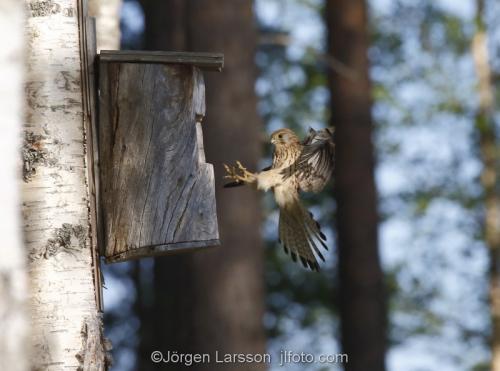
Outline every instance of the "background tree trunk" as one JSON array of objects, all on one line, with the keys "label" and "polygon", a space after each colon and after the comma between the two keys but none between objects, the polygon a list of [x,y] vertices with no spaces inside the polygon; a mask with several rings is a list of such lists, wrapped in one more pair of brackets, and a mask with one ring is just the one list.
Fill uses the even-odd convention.
[{"label": "background tree trunk", "polygon": [[57,0],[45,1],[27,0],[28,17],[26,31],[29,47],[26,92],[28,100],[27,114],[24,128],[22,209],[24,225],[24,235],[29,256],[29,267],[31,284],[32,338],[34,349],[32,360],[35,369],[63,369],[104,370],[106,366],[102,338],[101,318],[97,308],[93,277],[88,188],[87,184],[86,139],[84,125],[79,18],[86,2],[82,0]]},{"label": "background tree trunk", "polygon": [[164,1],[158,0],[139,0],[145,13],[145,21],[144,44],[146,50],[156,50],[175,51],[188,50],[189,46],[189,33],[190,35],[189,25],[190,7],[191,0],[168,0]]},{"label": "background tree trunk", "polygon": [[498,194],[499,180],[498,170],[500,157],[495,121],[494,88],[492,81],[492,76],[487,43],[487,31],[484,19],[485,4],[484,0],[476,0],[476,30],[472,44],[472,49],[478,82],[479,106],[476,115],[476,128],[479,140],[479,152],[483,167],[481,175],[481,181],[485,206],[484,225],[484,238],[489,251],[490,262],[489,273],[489,293],[492,327],[491,348],[492,354],[491,371],[500,371],[500,198]]},{"label": "background tree trunk", "polygon": [[97,48],[98,51],[103,50],[116,50],[120,49],[120,13],[122,2],[122,0],[89,0],[89,15],[96,18]]},{"label": "background tree trunk", "polygon": [[342,348],[349,357],[349,361],[345,366],[347,370],[385,370],[386,330],[386,309],[384,297],[383,278],[378,252],[377,213],[377,200],[374,179],[374,160],[372,140],[371,93],[367,52],[369,45],[367,31],[367,8],[364,0],[327,0],[326,16],[328,33],[328,48],[331,56],[342,63],[354,73],[345,76],[333,71],[329,75],[329,80],[331,95],[331,125],[336,127],[336,152],[335,195],[337,203],[337,231],[338,235],[339,293],[338,303],[340,311]]},{"label": "background tree trunk", "polygon": [[[151,307],[141,309],[141,370],[151,369],[150,353],[153,349],[212,353],[218,352],[265,353],[265,336],[262,323],[264,310],[263,295],[262,243],[259,230],[261,219],[258,194],[250,189],[222,189],[222,164],[239,159],[251,169],[255,169],[259,158],[261,123],[256,110],[257,103],[254,88],[256,74],[254,60],[256,33],[251,1],[215,0],[198,1],[160,0],[143,0],[146,22],[145,49],[152,49],[224,52],[225,65],[223,73],[205,73],[207,92],[207,115],[203,123],[207,161],[215,165],[218,215],[222,246],[211,251],[156,259],[154,267],[154,292],[162,295],[156,295]],[[235,365],[212,365],[199,365],[209,370],[222,369],[235,370]],[[248,363],[237,367],[242,370],[265,369],[264,365]],[[166,369],[178,369],[178,365],[164,364]]]},{"label": "background tree trunk", "polygon": [[0,229],[2,256],[0,263],[0,370],[22,371],[31,369],[29,359],[30,352],[27,271],[27,264],[24,247],[21,238],[19,204],[19,185],[21,177],[20,168],[20,140],[24,106],[23,88],[25,68],[24,59],[24,4],[18,0],[7,0],[2,2],[0,9],[0,35],[8,35],[0,50],[0,115],[2,119],[2,131],[0,137],[0,172],[2,176],[0,196]]}]

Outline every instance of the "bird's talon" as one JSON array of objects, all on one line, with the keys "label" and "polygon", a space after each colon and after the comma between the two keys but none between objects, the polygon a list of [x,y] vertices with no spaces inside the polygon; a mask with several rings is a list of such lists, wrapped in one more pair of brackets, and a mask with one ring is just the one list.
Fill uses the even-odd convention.
[{"label": "bird's talon", "polygon": [[240,161],[236,161],[236,163],[239,169],[243,171],[243,172],[247,172],[247,169],[242,165]]},{"label": "bird's talon", "polygon": [[229,179],[238,182],[244,182],[242,183],[249,182],[252,178],[253,174],[248,171],[241,163],[240,161],[236,161],[236,166],[229,166],[225,164],[223,164],[226,172],[227,173],[224,177],[225,179]]}]

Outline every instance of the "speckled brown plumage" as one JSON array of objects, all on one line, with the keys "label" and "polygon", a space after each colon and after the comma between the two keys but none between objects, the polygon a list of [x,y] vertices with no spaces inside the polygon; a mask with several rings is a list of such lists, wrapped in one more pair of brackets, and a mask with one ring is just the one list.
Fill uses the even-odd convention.
[{"label": "speckled brown plumage", "polygon": [[246,183],[253,184],[260,190],[272,190],[280,210],[279,227],[279,239],[286,253],[289,253],[294,261],[300,260],[304,266],[314,270],[320,270],[316,257],[324,261],[324,258],[318,247],[320,245],[327,249],[325,235],[321,232],[319,224],[314,220],[312,214],[302,205],[299,195],[299,191],[312,192],[318,192],[322,190],[330,178],[333,170],[334,160],[334,145],[332,131],[328,129],[317,131],[311,129],[307,138],[302,143],[292,130],[286,128],[275,131],[271,135],[271,142],[274,146],[273,162],[270,168],[259,173],[251,173],[238,162],[236,167],[226,166],[227,177],[234,181],[225,186],[241,185]]}]

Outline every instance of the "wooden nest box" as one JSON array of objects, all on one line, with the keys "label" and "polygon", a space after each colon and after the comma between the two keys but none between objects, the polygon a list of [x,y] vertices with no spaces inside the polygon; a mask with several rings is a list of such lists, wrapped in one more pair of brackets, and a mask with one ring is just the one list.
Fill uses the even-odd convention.
[{"label": "wooden nest box", "polygon": [[218,245],[219,240],[216,211],[213,165],[205,163],[201,122],[205,114],[205,89],[201,69],[222,70],[223,56],[219,54],[200,53],[101,51],[99,59],[99,106],[98,147],[100,184],[98,188],[99,219],[101,254],[105,256],[106,262],[117,262],[144,257],[155,256]]}]

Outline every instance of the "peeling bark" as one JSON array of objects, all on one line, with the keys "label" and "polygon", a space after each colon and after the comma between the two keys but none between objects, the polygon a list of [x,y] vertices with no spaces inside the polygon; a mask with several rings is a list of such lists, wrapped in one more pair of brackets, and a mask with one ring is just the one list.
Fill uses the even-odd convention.
[{"label": "peeling bark", "polygon": [[[85,336],[81,332],[89,318],[98,318],[92,267],[92,258],[86,152],[86,139],[84,125],[82,82],[82,62],[80,50],[79,9],[85,9],[85,0],[50,0],[44,1],[26,0],[28,15],[26,30],[29,45],[26,90],[28,104],[25,125],[25,141],[22,152],[25,183],[22,188],[22,210],[31,284],[32,340],[34,351],[32,359],[34,369],[68,370],[85,369],[80,360]],[[87,368],[95,370],[106,369],[106,363],[101,345],[87,348],[94,353],[83,357],[93,357],[100,368]]]},{"label": "peeling bark", "polygon": [[29,3],[29,9],[31,17],[44,17],[53,15],[57,14],[61,14],[67,17],[73,17],[75,14],[75,10],[70,7],[63,8],[60,4],[54,1],[50,0],[43,1],[33,1]]},{"label": "peeling bark", "polygon": [[24,142],[22,148],[22,153],[24,166],[23,167],[23,178],[25,182],[29,182],[36,173],[36,168],[41,164],[46,162],[47,158],[47,154],[43,147],[42,142],[44,137],[41,135],[36,135],[31,132],[25,132],[25,137]]},{"label": "peeling bark", "polygon": [[27,264],[20,231],[19,204],[19,195],[18,186],[21,176],[19,156],[21,127],[23,118],[23,82],[25,70],[24,57],[24,19],[23,4],[17,0],[2,0],[0,15],[0,35],[9,35],[8,42],[3,42],[0,52],[0,115],[2,119],[0,141],[0,171],[2,182],[2,192],[0,192],[0,234],[1,240],[0,279],[0,370],[24,371],[30,369],[29,356],[30,351],[29,340],[29,322],[27,272]]},{"label": "peeling bark", "polygon": [[113,361],[110,352],[112,348],[110,341],[103,336],[102,327],[102,320],[101,316],[94,317],[85,319],[81,330],[82,342],[82,350],[75,356],[81,364],[77,371],[82,371],[107,370],[112,365]]},{"label": "peeling bark", "polygon": [[49,238],[46,244],[38,250],[33,249],[30,253],[30,260],[33,261],[41,257],[47,259],[62,252],[70,253],[87,247],[86,244],[87,233],[85,229],[82,225],[78,225],[74,226],[70,224],[66,223],[60,228],[55,229],[53,238]]}]

